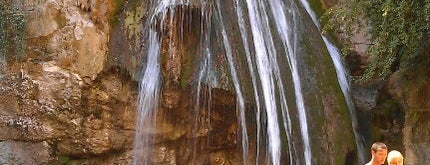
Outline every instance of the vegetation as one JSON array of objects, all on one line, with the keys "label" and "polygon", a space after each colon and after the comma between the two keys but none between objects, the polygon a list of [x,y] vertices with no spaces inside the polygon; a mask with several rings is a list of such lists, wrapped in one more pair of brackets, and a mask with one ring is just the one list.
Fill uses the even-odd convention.
[{"label": "vegetation", "polygon": [[12,2],[6,1],[5,2],[1,1],[0,4],[0,56],[0,60],[3,64],[7,54],[10,53],[15,54],[14,58],[15,57],[23,56],[24,54],[25,46],[24,46],[26,30],[25,28],[26,24],[26,17],[20,8],[18,4]]},{"label": "vegetation", "polygon": [[430,0],[344,0],[334,7],[328,10],[322,18],[327,23],[324,27],[324,32],[331,32],[342,35],[341,40],[344,47],[342,54],[348,54],[352,45],[350,39],[357,31],[363,27],[369,27],[369,33],[371,37],[371,44],[368,49],[368,54],[371,56],[372,60],[365,72],[360,79],[362,82],[370,79],[377,75],[382,79],[387,77],[394,71],[407,65],[417,55],[417,51],[422,42],[427,39],[430,26]]}]

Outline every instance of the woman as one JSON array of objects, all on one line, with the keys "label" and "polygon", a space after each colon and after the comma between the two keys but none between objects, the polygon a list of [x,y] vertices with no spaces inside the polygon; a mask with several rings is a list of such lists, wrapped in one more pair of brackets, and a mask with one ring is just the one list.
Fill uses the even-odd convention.
[{"label": "woman", "polygon": [[389,152],[387,158],[388,165],[403,165],[403,159],[404,159],[402,155],[399,151],[393,150]]}]

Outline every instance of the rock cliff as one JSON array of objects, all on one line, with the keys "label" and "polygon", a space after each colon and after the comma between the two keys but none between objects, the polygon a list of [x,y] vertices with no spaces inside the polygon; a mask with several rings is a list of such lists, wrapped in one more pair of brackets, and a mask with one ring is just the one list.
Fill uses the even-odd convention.
[{"label": "rock cliff", "polygon": [[7,5],[18,7],[20,12],[26,15],[27,26],[26,30],[27,38],[24,58],[7,58],[2,72],[0,93],[0,142],[0,162],[16,164],[44,164],[57,161],[68,161],[71,156],[75,159],[84,159],[96,156],[110,157],[119,153],[121,158],[112,161],[120,162],[131,156],[124,152],[131,148],[133,139],[136,101],[135,82],[118,68],[106,67],[109,51],[108,47],[110,30],[110,22],[117,6],[112,1],[92,0],[31,0],[24,3],[17,1]]},{"label": "rock cliff", "polygon": [[[13,164],[131,164],[134,152],[132,152],[135,129],[139,78],[142,67],[141,38],[143,22],[148,15],[146,3],[135,0],[30,0],[10,2],[5,5],[10,8],[19,8],[15,11],[25,15],[26,29],[25,54],[11,53],[16,47],[7,48],[8,55],[2,63],[0,79],[0,147],[0,163]],[[202,97],[212,97],[211,110],[197,115],[188,110],[195,104],[191,98],[197,93],[188,86],[197,70],[188,66],[194,60],[195,51],[187,48],[197,44],[199,37],[192,31],[200,31],[198,23],[188,30],[187,43],[174,42],[172,46],[177,57],[162,51],[161,58],[162,76],[166,78],[162,88],[160,115],[165,120],[157,122],[157,127],[145,131],[154,131],[160,143],[148,151],[157,155],[150,160],[155,164],[187,164],[192,159],[199,164],[240,164],[242,156],[238,147],[238,130],[235,93],[230,84],[224,83],[229,80],[227,64],[220,65],[216,68],[222,72],[219,88],[201,90]],[[354,160],[355,149],[349,115],[347,111],[332,67],[332,63],[315,28],[309,32],[300,31],[304,39],[300,41],[305,44],[296,51],[303,53],[304,58],[299,60],[299,69],[304,70],[303,85],[310,122],[309,126],[314,154],[313,163],[337,164]],[[302,143],[298,124],[292,127],[292,134],[299,136],[293,139],[296,143]],[[289,104],[294,104],[295,100],[291,83],[288,96]],[[233,15],[232,5],[224,5],[223,14]],[[193,13],[191,17],[197,21],[200,13],[191,8],[183,9]],[[301,22],[303,27],[314,27],[307,16],[298,14],[310,22]],[[232,35],[238,35],[238,29],[233,27],[227,31]],[[171,35],[163,40],[179,41],[178,36]],[[214,53],[220,54],[217,61],[225,61],[222,51]],[[194,148],[190,148],[189,139],[196,139]],[[245,102],[246,109],[255,108],[252,103]],[[201,152],[198,158],[192,158],[193,152]],[[245,67],[247,63],[243,59],[238,67]],[[164,28],[176,32],[176,26]],[[298,123],[299,118],[293,118],[292,122]],[[288,70],[287,65],[283,65],[282,70]],[[245,95],[253,92],[249,88]],[[255,141],[249,147],[255,147]],[[165,48],[169,43],[163,43]]]}]

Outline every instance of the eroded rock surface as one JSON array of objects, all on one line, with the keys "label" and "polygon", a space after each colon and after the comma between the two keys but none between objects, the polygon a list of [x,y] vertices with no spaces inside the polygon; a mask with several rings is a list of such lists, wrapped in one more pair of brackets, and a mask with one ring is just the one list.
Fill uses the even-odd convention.
[{"label": "eroded rock surface", "polygon": [[[113,151],[125,154],[132,146],[134,127],[136,103],[136,83],[129,78],[127,73],[122,73],[120,68],[107,68],[105,64],[108,56],[108,47],[110,28],[109,22],[116,7],[114,1],[82,0],[30,0],[20,6],[27,17],[27,32],[26,53],[23,59],[8,59],[0,81],[0,132],[1,150],[11,152],[2,152],[0,163],[25,164],[44,164],[51,162],[59,161],[60,156],[65,156],[71,159],[87,158],[102,155],[109,155]],[[35,155],[31,152],[40,154]]]}]

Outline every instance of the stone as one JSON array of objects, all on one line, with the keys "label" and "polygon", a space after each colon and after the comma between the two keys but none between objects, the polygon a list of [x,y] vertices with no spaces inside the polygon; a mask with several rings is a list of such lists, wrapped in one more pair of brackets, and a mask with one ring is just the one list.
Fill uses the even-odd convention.
[{"label": "stone", "polygon": [[32,7],[28,14],[29,18],[28,19],[28,23],[27,27],[28,31],[28,36],[33,37],[47,36],[53,33],[60,28],[61,24],[60,20],[64,19],[65,15],[61,13],[61,7],[58,3],[57,1],[51,0],[47,1],[45,0],[45,3],[33,4],[26,4]]},{"label": "stone", "polygon": [[52,160],[51,153],[52,155],[52,150],[46,141],[38,142],[11,141],[10,140],[6,141],[0,141],[0,164],[46,164]]},{"label": "stone", "polygon": [[[0,153],[0,164],[15,164],[8,161],[17,159],[16,164],[47,164],[54,161],[59,161],[63,157],[77,159],[96,160],[97,164],[104,164],[102,159],[93,158],[104,155],[113,156],[105,162],[129,162],[131,156],[126,154],[133,144],[135,124],[135,115],[137,95],[137,83],[129,78],[128,73],[120,73],[117,68],[112,68],[105,66],[108,56],[108,47],[110,28],[110,21],[115,9],[114,1],[92,0],[30,0],[25,2],[23,6],[28,18],[27,31],[28,38],[26,54],[22,59],[8,59],[8,63],[2,71],[0,82],[0,134],[1,151],[9,151]],[[31,152],[38,152],[35,148],[40,148],[40,160]],[[19,146],[14,150],[8,150],[14,146]]]}]

